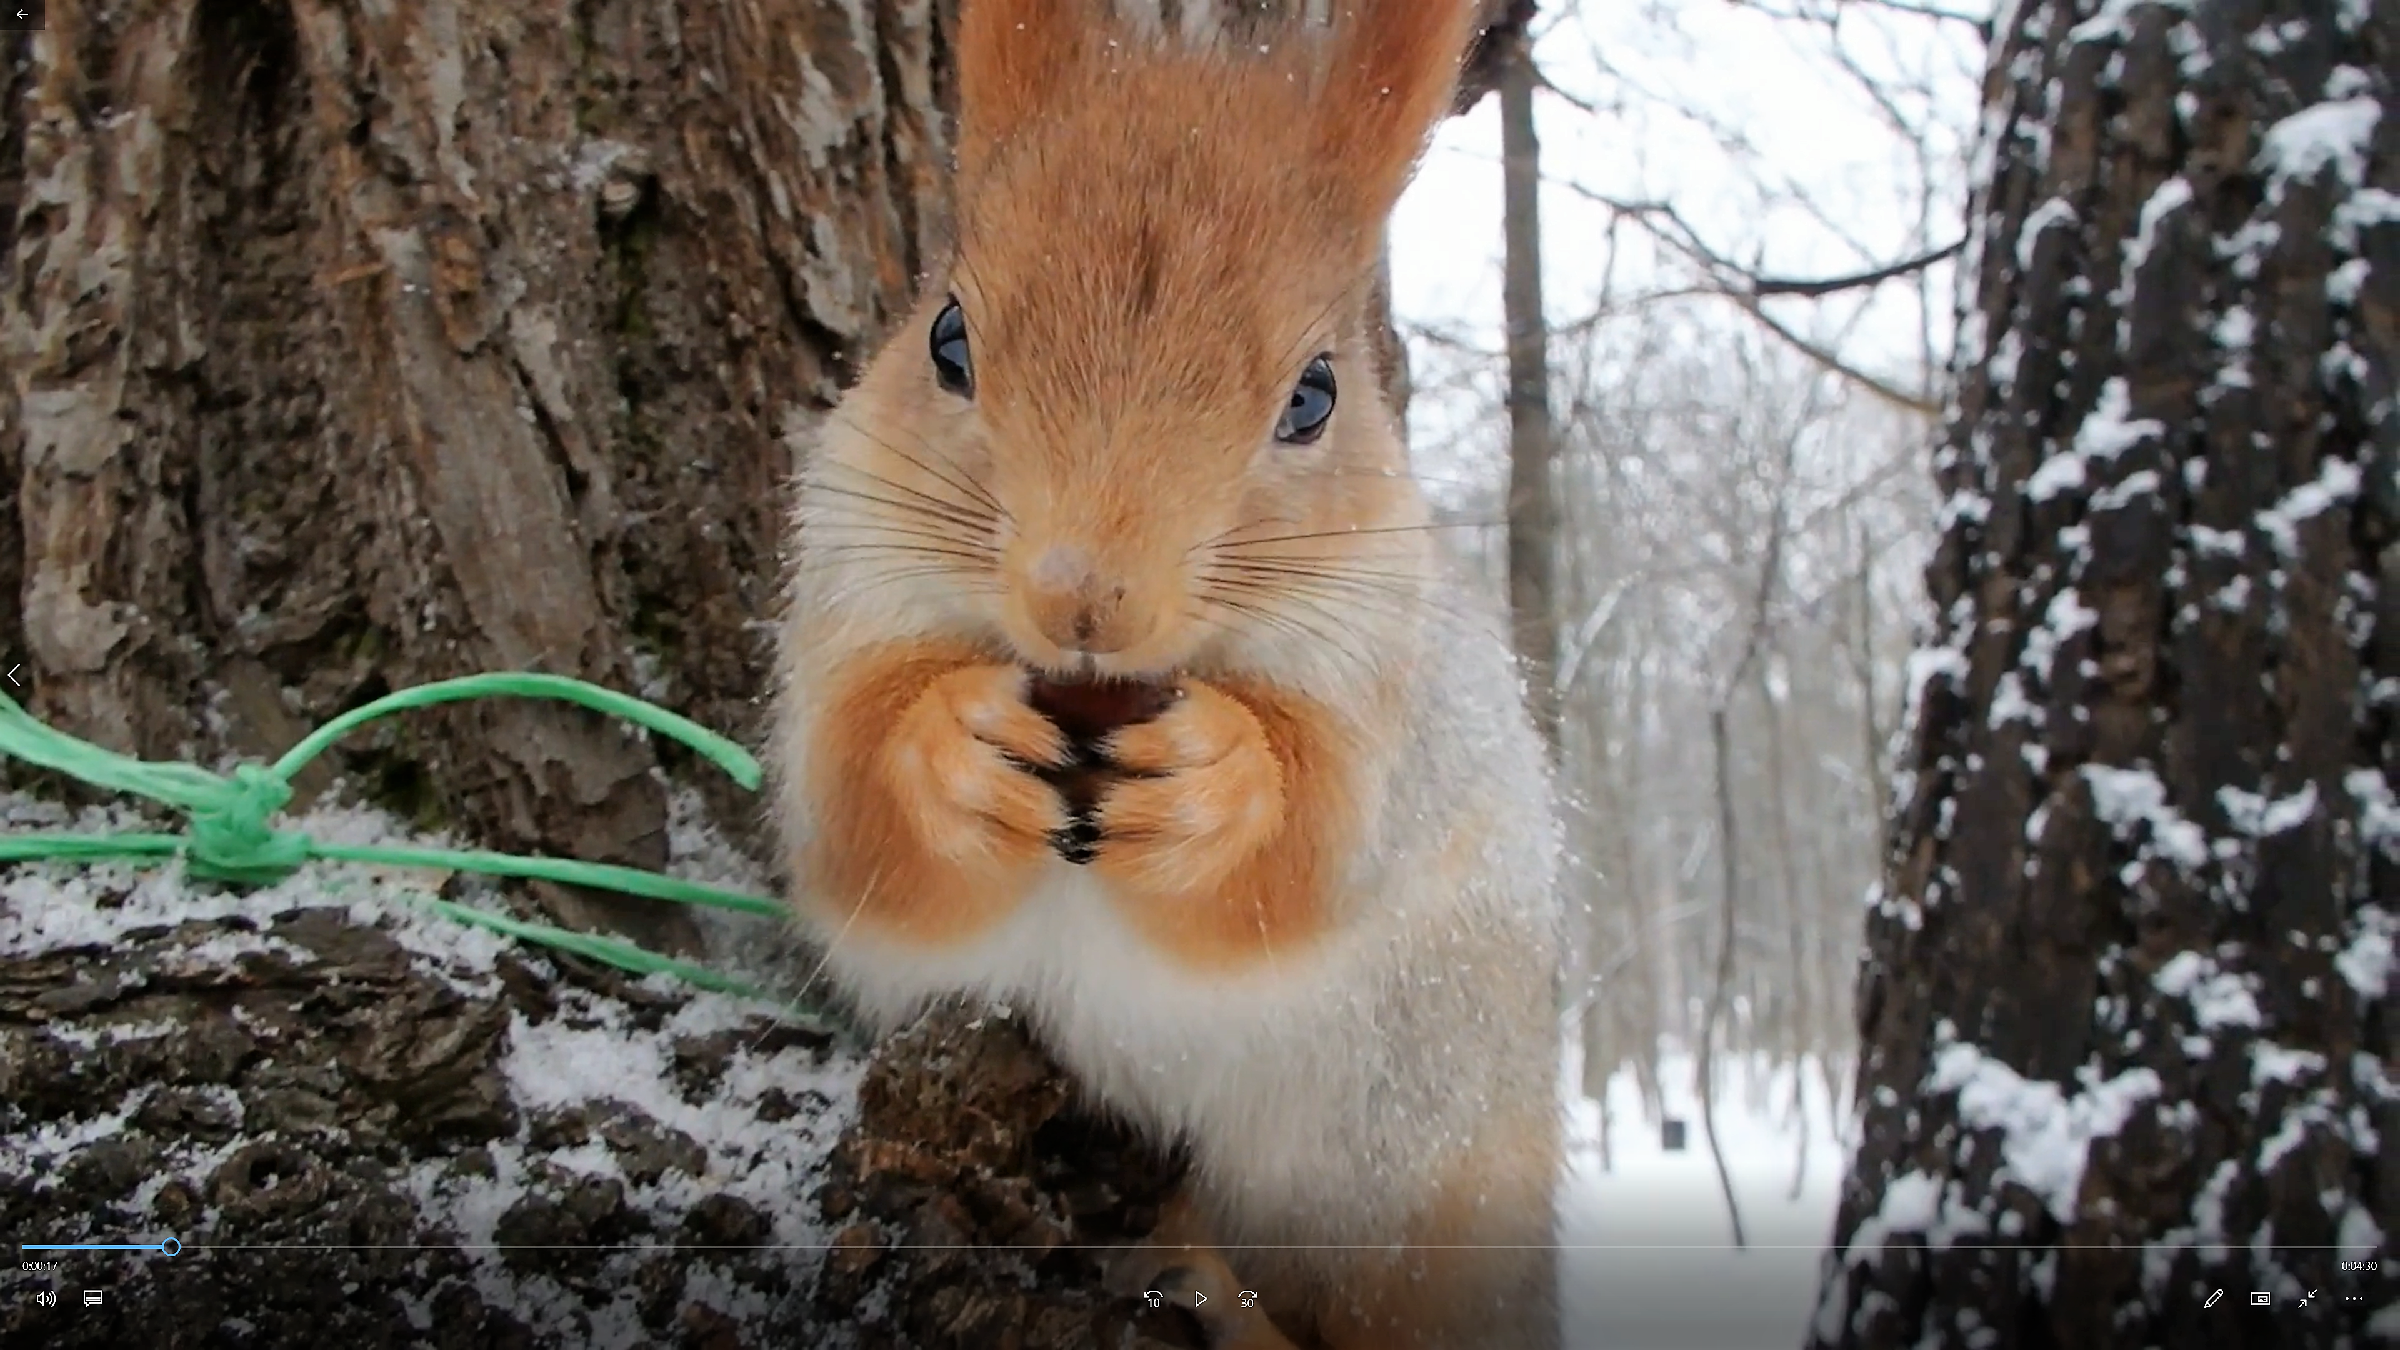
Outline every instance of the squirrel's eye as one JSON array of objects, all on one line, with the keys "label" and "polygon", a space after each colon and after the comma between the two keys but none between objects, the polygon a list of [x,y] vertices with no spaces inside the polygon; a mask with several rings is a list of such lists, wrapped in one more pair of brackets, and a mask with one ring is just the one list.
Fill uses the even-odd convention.
[{"label": "squirrel's eye", "polygon": [[1336,403],[1336,384],[1329,354],[1319,354],[1303,371],[1275,428],[1275,436],[1281,443],[1308,444],[1319,438],[1329,421]]},{"label": "squirrel's eye", "polygon": [[929,341],[930,353],[938,383],[947,391],[961,397],[972,398],[973,382],[967,328],[962,309],[955,297],[951,297],[932,323]]}]

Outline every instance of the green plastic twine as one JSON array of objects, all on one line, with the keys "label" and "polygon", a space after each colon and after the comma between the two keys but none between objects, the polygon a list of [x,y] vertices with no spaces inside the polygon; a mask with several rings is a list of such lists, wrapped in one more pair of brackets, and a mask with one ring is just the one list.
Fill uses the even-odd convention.
[{"label": "green plastic twine", "polygon": [[[269,825],[292,798],[291,780],[338,739],[365,723],[405,710],[493,696],[558,699],[643,726],[702,753],[745,789],[756,790],[763,776],[755,758],[726,738],[662,708],[579,680],[544,674],[492,673],[446,680],[399,691],[335,718],[270,765],[238,764],[227,777],[187,764],[140,761],[54,730],[35,719],[12,698],[0,693],[0,752],[101,787],[149,798],[186,815],[186,833],[40,834],[0,838],[0,863],[44,860],[153,862],[180,856],[193,876],[251,887],[280,882],[309,860],[440,868],[498,876],[540,879],[770,917],[783,913],[775,902],[627,867],[479,851],[333,844]],[[640,975],[666,973],[700,988],[771,999],[755,987],[703,967],[655,954],[630,942],[511,918],[424,895],[417,901],[447,918],[586,957]]]}]

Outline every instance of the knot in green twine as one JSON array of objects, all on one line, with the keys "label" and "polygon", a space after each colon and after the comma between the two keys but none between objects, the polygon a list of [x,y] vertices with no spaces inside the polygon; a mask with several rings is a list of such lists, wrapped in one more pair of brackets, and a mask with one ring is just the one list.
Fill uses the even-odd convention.
[{"label": "knot in green twine", "polygon": [[221,801],[192,810],[187,865],[191,873],[202,878],[246,885],[269,885],[290,875],[309,858],[310,840],[296,832],[276,831],[267,824],[292,799],[291,786],[258,764],[237,765]]},{"label": "knot in green twine", "polygon": [[[180,812],[189,821],[186,833],[38,834],[0,838],[0,863],[49,860],[158,862],[181,857],[194,877],[245,886],[274,885],[311,860],[439,869],[560,882],[774,918],[783,912],[775,902],[627,867],[480,851],[329,843],[270,824],[292,799],[291,779],[342,736],[366,723],[408,709],[486,697],[544,698],[571,702],[664,735],[699,752],[745,789],[756,790],[763,777],[756,759],[729,740],[657,706],[565,676],[502,673],[470,676],[404,689],[337,717],[270,765],[240,764],[225,777],[190,764],[145,762],[59,732],[36,720],[8,695],[0,692],[0,752],[103,788],[140,796]],[[638,974],[666,973],[702,988],[761,998],[770,997],[747,983],[610,938],[521,920],[427,895],[412,899],[451,919],[596,960]],[[795,1019],[820,1025],[815,1015],[793,1008]]]}]

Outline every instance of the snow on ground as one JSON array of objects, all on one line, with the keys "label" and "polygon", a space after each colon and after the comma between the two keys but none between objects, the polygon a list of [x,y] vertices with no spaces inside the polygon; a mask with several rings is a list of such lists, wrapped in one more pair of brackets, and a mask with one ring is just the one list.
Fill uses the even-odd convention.
[{"label": "snow on ground", "polygon": [[[1689,1056],[1674,1052],[1661,1059],[1664,1111],[1689,1123],[1685,1151],[1665,1152],[1659,1122],[1646,1114],[1631,1071],[1622,1071],[1610,1082],[1612,1168],[1600,1165],[1598,1102],[1576,1101],[1570,1123],[1573,1169],[1562,1204],[1563,1282],[1566,1350],[1790,1350],[1804,1343],[1848,1149],[1835,1138],[1835,1115],[1816,1068],[1807,1067],[1805,1122],[1791,1119],[1792,1068],[1728,1067],[1717,1122],[1749,1246],[1735,1251],[1724,1198],[1704,1135]],[[1792,1196],[1801,1127],[1809,1132],[1808,1166],[1797,1197]]]}]

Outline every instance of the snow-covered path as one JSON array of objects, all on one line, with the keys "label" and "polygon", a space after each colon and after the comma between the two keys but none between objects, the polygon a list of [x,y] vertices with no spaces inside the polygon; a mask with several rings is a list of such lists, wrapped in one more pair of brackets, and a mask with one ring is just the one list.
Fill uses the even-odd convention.
[{"label": "snow-covered path", "polygon": [[1799,1137],[1790,1118],[1791,1071],[1765,1073],[1764,1106],[1739,1085],[1727,1091],[1718,1124],[1749,1241],[1746,1250],[1734,1250],[1721,1189],[1700,1126],[1689,1057],[1675,1055],[1661,1065],[1668,1112],[1689,1122],[1687,1148],[1666,1153],[1657,1124],[1644,1116],[1632,1077],[1621,1073],[1610,1085],[1615,1120],[1612,1169],[1599,1166],[1597,1104],[1586,1099],[1573,1114],[1575,1156],[1562,1225],[1567,1350],[1794,1350],[1805,1337],[1846,1155],[1837,1141],[1821,1081],[1810,1072],[1805,1126],[1811,1131],[1809,1166],[1798,1198],[1791,1197]]}]

